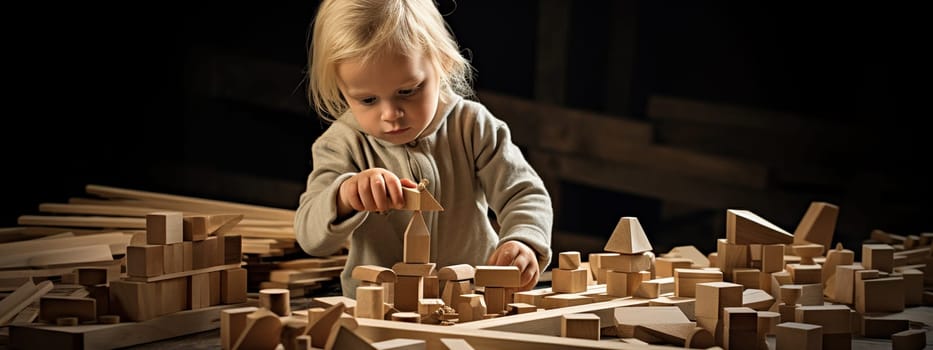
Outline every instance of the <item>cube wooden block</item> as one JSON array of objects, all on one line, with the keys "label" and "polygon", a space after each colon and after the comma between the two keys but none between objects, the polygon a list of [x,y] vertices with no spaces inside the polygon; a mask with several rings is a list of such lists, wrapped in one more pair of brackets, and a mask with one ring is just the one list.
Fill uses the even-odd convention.
[{"label": "cube wooden block", "polygon": [[248,271],[243,268],[233,268],[235,269],[222,270],[220,274],[221,278],[221,288],[220,303],[225,304],[233,304],[247,302],[247,279]]},{"label": "cube wooden block", "polygon": [[889,277],[864,280],[857,284],[856,289],[856,301],[855,305],[858,312],[863,314],[877,312],[898,312],[903,311],[905,306],[904,297],[904,281],[902,277]]},{"label": "cube wooden block", "polygon": [[152,245],[163,245],[181,242],[183,239],[183,214],[180,212],[155,212],[146,214],[146,243]]},{"label": "cube wooden block", "polygon": [[158,283],[135,282],[123,280],[110,281],[110,300],[111,312],[119,315],[121,319],[131,321],[144,321],[161,315],[161,310],[160,299],[161,288]]},{"label": "cube wooden block", "polygon": [[161,308],[159,313],[162,315],[169,314],[185,310],[189,307],[187,299],[189,286],[187,277],[179,277],[156,282],[159,286],[160,302]]},{"label": "cube wooden block", "polygon": [[587,290],[587,270],[583,268],[578,268],[573,270],[557,269],[552,269],[552,291],[560,293],[575,293],[582,292]]},{"label": "cube wooden block", "polygon": [[140,277],[151,277],[158,276],[163,274],[163,263],[164,255],[163,253],[164,245],[147,245],[135,246],[131,245],[126,247],[127,273],[129,276]]},{"label": "cube wooden block", "polygon": [[423,298],[423,276],[398,276],[395,285],[394,298],[394,306],[397,310],[405,312],[418,312],[418,301]]},{"label": "cube wooden block", "polygon": [[742,302],[743,286],[738,284],[726,282],[708,282],[696,284],[696,304],[695,315],[699,317],[722,318],[722,309],[728,307],[742,307]]},{"label": "cube wooden block", "polygon": [[862,247],[862,265],[867,269],[873,269],[886,272],[893,272],[894,262],[894,249],[892,246],[885,244],[864,244]]},{"label": "cube wooden block", "polygon": [[822,350],[822,327],[818,325],[814,325],[802,323],[790,322],[779,323],[776,332],[776,350]]},{"label": "cube wooden block", "polygon": [[590,313],[585,313],[581,314],[569,314],[561,316],[561,336],[564,337],[600,340],[600,318],[598,315]]},{"label": "cube wooden block", "polygon": [[762,245],[762,261],[761,268],[762,272],[777,272],[783,270],[785,265],[784,260],[784,253],[785,245],[781,244],[775,244],[771,245]]}]

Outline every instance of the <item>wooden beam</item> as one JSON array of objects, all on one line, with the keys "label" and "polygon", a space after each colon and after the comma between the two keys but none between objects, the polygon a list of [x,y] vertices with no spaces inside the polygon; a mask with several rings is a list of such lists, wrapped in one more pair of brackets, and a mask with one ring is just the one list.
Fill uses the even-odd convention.
[{"label": "wooden beam", "polygon": [[216,329],[220,326],[219,312],[224,309],[251,306],[250,303],[242,303],[209,307],[195,310],[187,310],[155,318],[141,322],[124,322],[116,324],[100,324],[69,326],[31,325],[11,325],[10,330],[10,345],[14,348],[70,349],[105,349],[126,347]]},{"label": "wooden beam", "polygon": [[290,221],[294,220],[294,210],[282,209],[224,201],[161,193],[127,189],[100,185],[90,184],[85,187],[87,193],[96,195],[107,198],[119,198],[143,200],[152,200],[188,204],[193,204],[209,208],[215,208],[240,213],[259,213],[268,218],[272,218]]},{"label": "wooden beam", "polygon": [[451,328],[478,330],[480,329],[552,336],[560,336],[561,316],[565,314],[584,313],[593,313],[599,316],[601,325],[614,325],[615,319],[614,310],[619,307],[648,306],[650,300],[627,297],[606,301],[553,309],[531,313],[521,314],[456,324]]},{"label": "wooden beam", "polygon": [[370,319],[356,319],[359,325],[356,331],[359,335],[375,342],[398,338],[421,339],[427,341],[427,350],[442,350],[446,349],[439,340],[443,338],[459,338],[465,340],[476,349],[504,350],[525,349],[556,350],[595,349],[664,349],[668,347],[632,345],[620,342],[612,342],[539,335],[486,330],[466,329],[449,326],[411,323]]}]

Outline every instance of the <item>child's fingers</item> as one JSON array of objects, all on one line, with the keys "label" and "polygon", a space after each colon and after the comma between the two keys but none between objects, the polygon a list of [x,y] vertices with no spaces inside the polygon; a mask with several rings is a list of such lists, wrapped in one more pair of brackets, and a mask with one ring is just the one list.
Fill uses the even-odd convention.
[{"label": "child's fingers", "polygon": [[404,206],[404,196],[402,190],[402,184],[400,180],[394,174],[388,173],[384,173],[383,177],[385,181],[385,186],[388,193],[389,199],[393,208],[400,208]]},{"label": "child's fingers", "polygon": [[384,178],[382,174],[377,173],[370,177],[370,184],[373,198],[376,209],[380,211],[385,211],[389,209],[389,202],[387,198],[387,191]]},{"label": "child's fingers", "polygon": [[418,184],[411,180],[406,178],[400,180],[401,185],[408,188],[416,188]]},{"label": "child's fingers", "polygon": [[359,196],[365,210],[376,210],[375,202],[372,191],[371,182],[365,179],[357,182]]}]

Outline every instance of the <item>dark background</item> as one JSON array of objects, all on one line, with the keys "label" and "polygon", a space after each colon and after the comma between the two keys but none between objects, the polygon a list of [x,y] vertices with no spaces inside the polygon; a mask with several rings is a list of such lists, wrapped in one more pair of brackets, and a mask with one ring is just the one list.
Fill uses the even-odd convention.
[{"label": "dark background", "polygon": [[[85,184],[99,184],[288,208],[294,208],[310,167],[310,145],[324,127],[305,104],[303,79],[308,29],[317,1],[284,1],[265,4],[204,1],[184,5],[153,3],[26,5],[4,11],[6,107],[0,158],[4,180],[0,227],[16,226],[16,216],[37,213],[37,205],[83,195]],[[836,237],[851,247],[875,228],[906,235],[933,230],[931,217],[928,130],[921,125],[929,115],[924,90],[928,60],[919,54],[930,42],[916,9],[888,4],[755,5],[696,2],[636,1],[574,1],[570,3],[564,106],[645,121],[649,96],[668,95],[798,114],[808,119],[838,123],[842,134],[852,132],[852,152],[837,158],[815,159],[834,172],[836,182],[808,188],[816,200],[858,197],[866,208],[841,207],[840,220],[852,219],[848,213],[865,216]],[[475,88],[534,100],[540,7],[538,1],[443,1],[439,3],[462,47],[470,50],[477,73]],[[603,243],[620,216],[637,216],[661,254],[675,245],[693,244],[708,252],[714,249],[714,238],[723,237],[722,209],[696,209],[674,221],[662,214],[670,204],[659,199],[562,182],[559,232],[581,233]],[[246,70],[235,72],[261,94],[266,83],[289,89],[269,93],[304,112],[204,92],[214,59],[231,56],[283,65],[279,71]],[[607,53],[614,49],[631,50],[631,91],[624,96],[613,96],[604,72],[615,64]],[[612,25],[625,18],[634,19],[634,40],[617,44],[609,34]],[[909,215],[872,214],[889,203],[908,208]],[[630,102],[624,110],[612,110],[610,103],[616,97]],[[801,216],[809,203],[801,202],[785,210]],[[798,222],[785,220],[776,224],[792,232]],[[554,249],[579,248],[571,243]]]}]

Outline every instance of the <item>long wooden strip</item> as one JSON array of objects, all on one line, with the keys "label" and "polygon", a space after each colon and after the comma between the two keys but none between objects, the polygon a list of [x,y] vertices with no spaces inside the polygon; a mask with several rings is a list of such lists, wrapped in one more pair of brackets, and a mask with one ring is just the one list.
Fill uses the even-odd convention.
[{"label": "long wooden strip", "polygon": [[0,279],[23,278],[31,278],[46,277],[61,276],[72,273],[78,268],[87,267],[104,267],[113,268],[113,265],[121,265],[125,260],[125,258],[121,259],[99,262],[83,263],[65,266],[53,267],[41,269],[29,268],[25,269],[5,270],[0,270]]},{"label": "long wooden strip", "polygon": [[120,232],[112,232],[54,239],[52,240],[36,240],[12,242],[0,244],[0,256],[6,256],[29,251],[34,251],[60,249],[71,247],[82,246],[105,244],[109,245],[113,254],[120,254],[125,253],[125,247],[131,242],[133,235]]},{"label": "long wooden strip", "polygon": [[[43,203],[39,205],[39,212],[63,214],[97,215],[108,216],[145,217],[148,213],[162,211],[166,209],[112,205],[92,204],[58,203]],[[243,219],[239,221],[239,225],[253,227],[284,228],[289,228],[293,227],[294,222],[283,220],[257,219]],[[202,213],[190,212],[182,212],[186,215],[197,215]]]},{"label": "long wooden strip", "polygon": [[124,322],[116,324],[103,324],[68,326],[30,325],[13,325],[10,329],[10,343],[12,348],[33,349],[106,349],[127,347],[220,328],[219,312],[224,309],[250,306],[254,303],[222,305],[174,313],[141,322]]},{"label": "long wooden strip", "polygon": [[650,300],[627,297],[607,301],[553,309],[531,313],[506,316],[489,319],[457,324],[450,327],[465,329],[479,329],[556,336],[560,335],[561,316],[566,314],[585,313],[593,313],[599,316],[601,325],[605,326],[614,325],[614,310],[619,307],[648,306]]},{"label": "long wooden strip", "polygon": [[90,184],[85,187],[87,193],[109,198],[147,199],[200,205],[207,207],[221,208],[235,212],[245,211],[254,212],[260,212],[272,217],[287,221],[294,220],[294,210],[289,210],[223,201],[176,195],[112,187],[99,185]]},{"label": "long wooden strip", "polygon": [[124,217],[86,216],[52,216],[30,215],[22,215],[18,217],[18,225],[45,226],[80,227],[111,228],[118,229],[146,229],[146,221],[144,218]]},{"label": "long wooden strip", "polygon": [[0,256],[0,268],[21,267],[40,267],[65,264],[70,264],[113,260],[113,255],[108,244],[102,244],[71,247],[59,249],[47,249],[23,251],[16,254],[6,255]]},{"label": "long wooden strip", "polygon": [[447,349],[440,342],[440,338],[457,338],[464,339],[477,349],[505,350],[526,349],[547,350],[602,349],[669,349],[669,347],[632,345],[619,342],[601,341],[586,339],[569,338],[486,330],[468,329],[445,326],[359,318],[356,333],[374,342],[400,338],[421,339],[426,341],[428,350],[440,350]]},{"label": "long wooden strip", "polygon": [[34,285],[31,280],[19,288],[11,294],[0,301],[0,325],[5,325],[11,320],[21,311],[29,305],[43,296],[51,290],[53,286],[51,281],[47,280]]},{"label": "long wooden strip", "polygon": [[235,264],[219,265],[201,269],[180,272],[150,277],[127,276],[124,280],[140,282],[152,282],[188,276],[199,274],[232,269],[240,267],[243,263],[233,263]]}]

